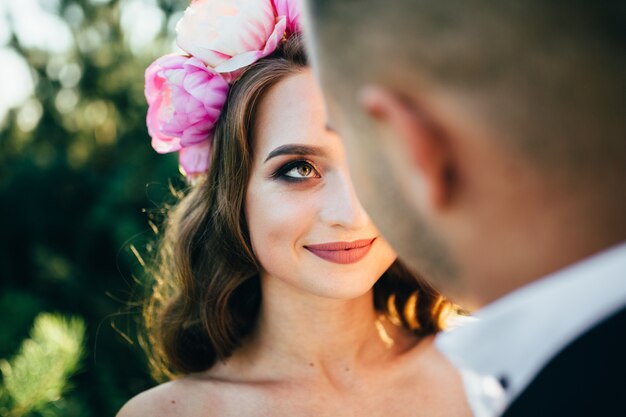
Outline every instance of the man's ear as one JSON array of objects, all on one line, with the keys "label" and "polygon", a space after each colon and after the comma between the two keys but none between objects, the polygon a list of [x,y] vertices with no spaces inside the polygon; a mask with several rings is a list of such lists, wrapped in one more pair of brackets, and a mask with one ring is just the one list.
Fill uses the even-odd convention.
[{"label": "man's ear", "polygon": [[424,111],[400,95],[386,88],[377,86],[367,86],[360,93],[360,102],[367,114],[374,118],[387,129],[391,131],[393,138],[398,140],[397,147],[409,156],[409,161],[415,173],[419,178],[426,202],[434,208],[441,208],[448,203],[452,189],[452,160],[448,141],[443,133],[426,115]]}]

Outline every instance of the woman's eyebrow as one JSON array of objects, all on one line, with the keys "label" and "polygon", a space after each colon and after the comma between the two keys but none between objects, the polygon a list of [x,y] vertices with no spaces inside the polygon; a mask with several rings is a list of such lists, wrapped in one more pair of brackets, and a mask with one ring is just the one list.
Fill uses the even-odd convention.
[{"label": "woman's eyebrow", "polygon": [[296,155],[319,156],[323,156],[324,152],[321,147],[303,145],[295,144],[286,144],[288,145],[283,145],[276,148],[269,153],[264,162],[264,163],[277,156],[282,155]]}]

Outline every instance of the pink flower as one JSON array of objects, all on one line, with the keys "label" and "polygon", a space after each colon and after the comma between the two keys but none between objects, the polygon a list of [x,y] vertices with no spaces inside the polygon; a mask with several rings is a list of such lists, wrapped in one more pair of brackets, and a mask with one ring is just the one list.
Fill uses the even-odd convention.
[{"label": "pink flower", "polygon": [[273,52],[285,34],[287,20],[286,16],[277,16],[273,0],[195,0],[190,4],[177,26],[177,43],[186,52],[201,60],[216,71],[223,74],[228,81],[232,80],[242,68]]},{"label": "pink flower", "polygon": [[292,34],[297,33],[301,31],[300,21],[301,17],[301,12],[302,0],[273,0],[274,5],[276,10],[277,16],[286,16],[286,31],[288,36]]},{"label": "pink flower", "polygon": [[179,154],[179,158],[180,170],[186,177],[191,179],[199,174],[207,173],[210,164],[211,150],[212,146],[211,141],[208,140],[201,143],[182,148]]},{"label": "pink flower", "polygon": [[196,58],[177,55],[168,55],[158,59],[147,68],[145,75],[145,95],[149,106],[147,116],[148,131],[152,139],[152,146],[159,153],[181,151],[180,160],[186,172],[197,171],[202,163],[196,159],[206,156],[205,161],[208,165],[208,147],[213,127],[220,114],[226,99],[229,86],[223,78]]}]

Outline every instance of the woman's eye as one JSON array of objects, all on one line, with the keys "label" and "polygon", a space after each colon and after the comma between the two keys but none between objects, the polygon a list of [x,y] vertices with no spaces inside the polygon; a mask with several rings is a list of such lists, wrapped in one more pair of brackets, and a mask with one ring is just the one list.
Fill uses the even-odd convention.
[{"label": "woman's eye", "polygon": [[304,161],[296,161],[288,164],[281,169],[278,176],[288,180],[302,180],[312,178],[319,178],[321,177],[317,170],[313,166],[312,164]]},{"label": "woman's eye", "polygon": [[285,175],[293,177],[304,178],[308,177],[313,173],[313,169],[310,165],[306,164],[303,164],[293,168],[288,172]]}]

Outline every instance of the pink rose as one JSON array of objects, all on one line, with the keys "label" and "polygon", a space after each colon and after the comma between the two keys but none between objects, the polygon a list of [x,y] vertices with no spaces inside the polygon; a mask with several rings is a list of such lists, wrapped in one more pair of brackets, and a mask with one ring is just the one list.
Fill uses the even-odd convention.
[{"label": "pink rose", "polygon": [[300,22],[301,16],[301,12],[302,0],[273,0],[274,5],[276,10],[277,16],[286,16],[286,31],[288,36],[295,33],[299,33],[301,30]]},{"label": "pink rose", "polygon": [[194,171],[199,165],[198,161],[190,163],[191,155],[208,155],[208,145],[213,127],[220,114],[226,99],[229,86],[223,78],[196,58],[177,55],[168,55],[158,59],[148,67],[145,73],[145,95],[149,106],[147,116],[148,131],[152,139],[152,146],[159,154],[184,150],[185,159],[181,151],[181,163],[186,171]]},{"label": "pink rose", "polygon": [[273,52],[285,34],[287,20],[286,16],[277,16],[273,0],[195,0],[190,5],[177,25],[177,42],[180,48],[197,58],[223,75],[229,81],[236,77],[238,70]]}]

